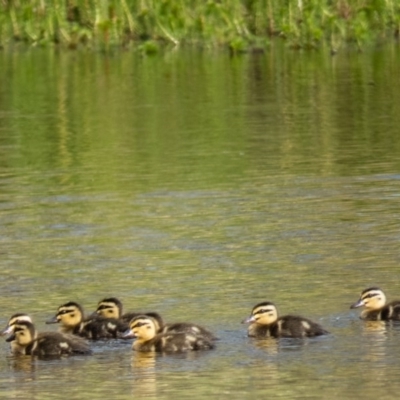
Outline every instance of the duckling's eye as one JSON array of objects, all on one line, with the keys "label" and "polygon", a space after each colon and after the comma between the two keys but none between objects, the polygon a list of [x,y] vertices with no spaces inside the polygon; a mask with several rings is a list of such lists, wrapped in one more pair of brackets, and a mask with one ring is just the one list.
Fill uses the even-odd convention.
[{"label": "duckling's eye", "polygon": [[269,309],[262,309],[258,311],[257,310],[256,314],[260,314],[269,313],[273,312],[273,310]]}]

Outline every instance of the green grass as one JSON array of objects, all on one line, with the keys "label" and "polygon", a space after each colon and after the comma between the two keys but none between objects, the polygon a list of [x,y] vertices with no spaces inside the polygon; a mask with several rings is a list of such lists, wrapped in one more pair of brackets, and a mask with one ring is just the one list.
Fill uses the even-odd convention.
[{"label": "green grass", "polygon": [[335,49],[346,43],[355,43],[360,46],[369,41],[390,39],[400,35],[400,0],[128,0],[2,0],[0,4],[0,44],[4,46],[15,41],[21,41],[34,45],[60,44],[67,47],[88,46],[107,49],[111,46],[129,46],[138,42],[144,51],[156,52],[162,42],[177,45],[194,44],[211,47],[226,46],[235,51],[244,51],[253,47],[263,47],[272,40],[279,38],[286,40],[289,45],[300,48],[315,47],[327,42]]}]

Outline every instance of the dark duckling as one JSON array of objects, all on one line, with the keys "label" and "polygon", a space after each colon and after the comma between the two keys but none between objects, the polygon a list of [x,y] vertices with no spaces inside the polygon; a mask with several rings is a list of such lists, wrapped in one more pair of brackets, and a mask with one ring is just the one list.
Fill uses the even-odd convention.
[{"label": "dark duckling", "polygon": [[71,335],[58,332],[49,332],[37,333],[37,332],[33,323],[27,320],[17,320],[9,329],[10,336],[5,340],[8,342],[15,342],[18,346],[18,351],[14,352],[14,354],[19,354],[43,357],[51,357],[64,355],[83,354],[91,354],[91,351],[86,341],[78,336]]},{"label": "dark duckling", "polygon": [[248,337],[265,338],[270,337],[279,338],[283,337],[296,338],[313,337],[328,334],[329,332],[325,330],[322,326],[306,318],[300,316],[290,315],[279,317],[276,307],[273,303],[266,301],[260,303],[253,307],[250,317],[243,321],[243,323],[249,323],[248,332]]},{"label": "dark duckling", "polygon": [[380,288],[376,287],[371,287],[362,291],[359,300],[355,303],[351,305],[350,309],[361,307],[365,307],[365,309],[361,312],[360,317],[361,319],[373,321],[387,321],[391,320],[400,321],[400,300],[396,300],[386,304],[386,297],[384,293]]},{"label": "dark duckling", "polygon": [[153,318],[147,315],[141,315],[132,319],[130,323],[130,328],[125,335],[136,339],[133,343],[132,349],[141,352],[158,352],[171,353],[213,349],[214,347],[213,341],[203,336],[192,333],[185,332],[173,333],[157,333],[158,325],[157,321]]}]

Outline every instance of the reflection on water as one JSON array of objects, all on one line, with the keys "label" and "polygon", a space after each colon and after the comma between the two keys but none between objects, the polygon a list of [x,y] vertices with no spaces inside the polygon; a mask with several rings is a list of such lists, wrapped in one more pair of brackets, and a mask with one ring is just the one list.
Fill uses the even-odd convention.
[{"label": "reflection on water", "polygon": [[132,351],[132,364],[131,362],[132,370],[132,396],[139,398],[157,398],[156,375],[156,354],[151,352],[149,353],[145,353]]},{"label": "reflection on water", "polygon": [[264,351],[270,356],[276,356],[278,353],[278,348],[279,340],[277,340],[273,338],[267,338],[265,339],[252,339],[251,342],[255,347],[260,349]]},{"label": "reflection on water", "polygon": [[25,378],[30,375],[32,380],[34,378],[35,364],[34,360],[31,356],[27,356],[19,355],[17,356],[12,356],[8,357],[9,367],[13,370],[17,372],[23,372],[28,373],[23,377]]},{"label": "reflection on water", "polygon": [[[343,53],[333,57],[322,52],[301,53],[273,47],[269,54],[234,57],[191,50],[143,58],[129,52],[110,56],[40,50],[0,52],[0,229],[2,326],[14,312],[28,312],[41,330],[49,329],[43,324],[60,304],[73,300],[83,304],[86,310],[94,310],[100,298],[118,296],[128,310],[155,310],[168,322],[193,321],[214,330],[220,338],[215,351],[172,356],[156,356],[132,352],[130,342],[93,342],[94,356],[47,361],[8,357],[7,343],[0,345],[0,379],[4,396],[16,399],[65,398],[67,386],[69,399],[186,398],[322,398],[394,399],[400,389],[398,347],[400,328],[395,324],[366,324],[347,308],[363,287],[379,285],[393,298],[400,290],[394,277],[398,275],[400,135],[400,82],[397,78],[400,53],[395,45],[361,53]],[[277,303],[282,314],[299,314],[321,323],[332,334],[321,340],[293,341],[249,340],[240,321],[252,305],[267,299]]]}]

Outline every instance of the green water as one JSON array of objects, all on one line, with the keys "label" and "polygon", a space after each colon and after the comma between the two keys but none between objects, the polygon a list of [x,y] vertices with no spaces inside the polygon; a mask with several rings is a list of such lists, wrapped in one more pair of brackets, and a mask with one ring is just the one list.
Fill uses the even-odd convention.
[{"label": "green water", "polygon": [[[302,53],[274,47],[267,53],[232,57],[221,52],[173,51],[150,58],[128,52],[107,56],[86,52],[61,52],[37,49],[0,52],[0,185],[1,323],[5,324],[11,314],[21,311],[31,314],[40,330],[56,328],[44,324],[62,302],[79,301],[90,313],[105,296],[118,296],[128,310],[142,309],[159,311],[167,321],[193,321],[204,325],[221,337],[216,350],[197,354],[152,357],[133,353],[126,342],[93,343],[94,356],[49,361],[10,357],[6,341],[0,347],[0,386],[4,397],[17,399],[192,398],[234,399],[251,398],[342,398],[385,399],[398,398],[400,325],[363,324],[349,307],[367,286],[380,285],[390,299],[398,297],[400,189],[400,50],[396,44],[359,53],[347,51],[333,57],[323,51]],[[249,314],[253,305],[263,300],[275,301],[281,313],[298,313],[319,322],[332,333],[328,337],[306,341],[256,341],[246,338],[246,327],[239,322]]]}]

